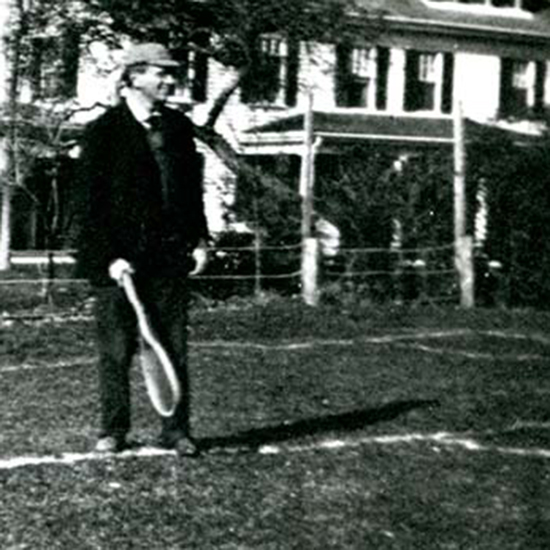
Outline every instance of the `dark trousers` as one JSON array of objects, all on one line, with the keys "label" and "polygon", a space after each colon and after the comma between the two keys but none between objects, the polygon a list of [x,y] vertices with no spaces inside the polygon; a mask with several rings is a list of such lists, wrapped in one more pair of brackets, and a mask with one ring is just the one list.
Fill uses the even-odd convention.
[{"label": "dark trousers", "polygon": [[[135,314],[122,289],[118,287],[96,287],[95,292],[96,300],[95,311],[99,357],[99,387],[101,403],[101,436],[124,436],[131,428],[130,368],[135,354],[138,348],[138,332]],[[187,361],[188,293],[187,284],[185,278],[157,278],[144,281],[135,280],[137,291],[158,336],[173,361],[182,390],[182,397],[173,417],[162,418],[162,428],[161,437],[167,440],[189,435],[189,400],[190,394]]]}]

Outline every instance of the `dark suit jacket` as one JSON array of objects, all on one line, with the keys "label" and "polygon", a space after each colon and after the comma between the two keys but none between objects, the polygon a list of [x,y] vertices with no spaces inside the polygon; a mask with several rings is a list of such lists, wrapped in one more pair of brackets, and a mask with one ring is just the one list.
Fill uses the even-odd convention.
[{"label": "dark suit jacket", "polygon": [[161,115],[164,140],[163,152],[165,176],[164,200],[160,170],[148,142],[146,130],[135,119],[127,105],[123,103],[110,109],[89,125],[85,132],[82,154],[79,163],[79,205],[77,209],[80,229],[77,244],[77,269],[80,276],[87,277],[95,285],[113,284],[108,275],[108,265],[117,258],[124,258],[134,265],[138,274],[146,276],[184,276],[190,268],[189,254],[201,238],[207,238],[207,227],[204,210],[199,159],[194,145],[192,125],[185,115],[172,109],[162,108]]}]

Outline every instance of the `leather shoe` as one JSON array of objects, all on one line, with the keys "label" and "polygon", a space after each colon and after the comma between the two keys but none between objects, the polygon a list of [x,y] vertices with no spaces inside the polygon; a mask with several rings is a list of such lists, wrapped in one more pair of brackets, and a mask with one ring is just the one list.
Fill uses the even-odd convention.
[{"label": "leather shoe", "polygon": [[179,457],[195,457],[199,455],[199,451],[198,447],[195,442],[191,439],[187,437],[183,437],[178,439],[175,443],[174,448]]},{"label": "leather shoe", "polygon": [[181,436],[173,438],[160,438],[160,446],[166,449],[175,450],[178,456],[183,457],[195,457],[199,455],[199,449],[196,443],[190,437],[184,436]]},{"label": "leather shoe", "polygon": [[95,446],[95,452],[102,453],[117,453],[123,451],[126,447],[126,441],[124,437],[110,436],[100,437]]}]

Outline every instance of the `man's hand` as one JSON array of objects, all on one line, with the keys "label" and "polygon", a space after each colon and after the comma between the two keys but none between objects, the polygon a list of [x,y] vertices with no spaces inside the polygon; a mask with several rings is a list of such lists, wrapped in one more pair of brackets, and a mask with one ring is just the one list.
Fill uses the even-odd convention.
[{"label": "man's hand", "polygon": [[133,268],[129,262],[120,258],[115,260],[110,264],[109,269],[109,273],[110,277],[116,281],[119,286],[122,286],[122,278],[125,273],[133,274],[135,272]]},{"label": "man's hand", "polygon": [[192,255],[195,265],[193,269],[188,275],[193,276],[200,274],[206,267],[208,260],[207,244],[202,240],[197,247],[193,250]]}]

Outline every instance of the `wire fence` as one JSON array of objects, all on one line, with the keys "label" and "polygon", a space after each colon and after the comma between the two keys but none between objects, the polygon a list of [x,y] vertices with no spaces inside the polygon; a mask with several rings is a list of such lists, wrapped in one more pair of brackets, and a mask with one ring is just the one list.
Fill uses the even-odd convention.
[{"label": "wire fence", "polygon": [[411,248],[345,248],[340,250],[338,255],[325,261],[322,272],[324,281],[341,286],[347,287],[354,296],[379,302],[393,301],[398,302],[413,301],[446,302],[459,300],[459,291],[454,264],[454,245],[442,245],[433,247]]},{"label": "wire fence", "polygon": [[[318,283],[321,293],[329,300],[370,300],[382,303],[420,301],[435,303],[447,302],[458,303],[459,293],[454,265],[454,253],[453,244],[420,248],[341,248],[327,252],[320,246]],[[192,287],[197,294],[220,301],[235,296],[252,296],[268,292],[297,295],[300,291],[302,243],[279,246],[264,246],[256,242],[246,246],[217,246],[210,249],[210,261],[206,272],[193,278]],[[74,263],[73,250],[53,250],[49,251],[13,251],[11,258],[12,269],[0,275],[0,291],[4,298],[26,295],[58,301],[65,296],[85,296],[88,289],[87,281],[73,277]]]}]

